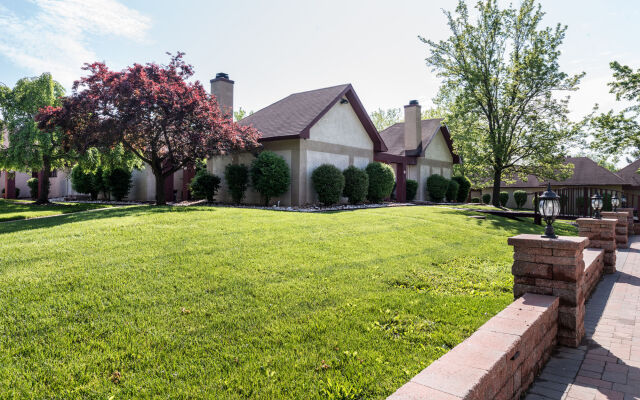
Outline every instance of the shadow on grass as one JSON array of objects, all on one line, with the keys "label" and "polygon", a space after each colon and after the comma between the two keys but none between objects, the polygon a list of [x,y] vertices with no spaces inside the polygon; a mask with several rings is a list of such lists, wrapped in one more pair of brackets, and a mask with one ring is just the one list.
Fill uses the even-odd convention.
[{"label": "shadow on grass", "polygon": [[38,218],[14,220],[7,222],[0,223],[0,235],[17,232],[52,227],[72,223],[111,218],[125,217],[174,212],[185,213],[183,212],[202,211],[216,212],[216,209],[179,207],[167,206],[136,206],[98,209]]},{"label": "shadow on grass", "polygon": [[[545,226],[543,225],[537,225],[532,222],[525,220],[514,220],[509,218],[484,214],[479,214],[487,218],[482,219],[476,218],[469,218],[474,215],[479,215],[476,213],[467,211],[445,210],[441,213],[448,214],[468,216],[469,224],[475,224],[478,226],[489,224],[494,228],[500,228],[504,230],[510,231],[514,234],[544,234]],[[557,222],[553,225],[557,235],[562,236],[577,236],[577,228],[574,227],[565,223],[559,223]]]}]

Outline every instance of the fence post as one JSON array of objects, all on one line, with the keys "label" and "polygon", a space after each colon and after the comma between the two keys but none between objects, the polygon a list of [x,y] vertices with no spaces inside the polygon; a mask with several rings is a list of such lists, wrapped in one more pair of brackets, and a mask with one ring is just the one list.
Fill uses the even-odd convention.
[{"label": "fence post", "polygon": [[538,203],[539,201],[538,196],[538,192],[535,192],[534,205],[533,203],[534,209],[534,223],[538,225],[542,225],[541,216],[539,213]]},{"label": "fence post", "polygon": [[587,217],[589,216],[588,211],[590,204],[590,199],[588,191],[589,190],[585,187],[583,191],[583,200],[584,198],[583,205],[583,217]]}]

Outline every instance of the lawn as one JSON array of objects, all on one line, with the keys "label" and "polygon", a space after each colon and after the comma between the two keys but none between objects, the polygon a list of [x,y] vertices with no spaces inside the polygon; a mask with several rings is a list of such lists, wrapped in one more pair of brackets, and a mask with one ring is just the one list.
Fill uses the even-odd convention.
[{"label": "lawn", "polygon": [[54,215],[71,213],[90,210],[110,207],[110,205],[90,203],[54,203],[47,205],[36,205],[33,201],[21,200],[12,200],[0,199],[0,222],[25,219]]},{"label": "lawn", "polygon": [[[491,216],[484,220],[468,218],[473,213],[436,207],[402,207],[327,213],[293,213],[248,209],[159,207],[140,206],[0,224],[0,392],[7,398],[89,398],[94,399],[168,398],[267,399],[385,398],[419,371],[464,339],[512,300],[511,249],[506,243],[507,237],[524,232],[541,232],[544,227]],[[575,228],[563,224],[558,233],[575,234]]]}]

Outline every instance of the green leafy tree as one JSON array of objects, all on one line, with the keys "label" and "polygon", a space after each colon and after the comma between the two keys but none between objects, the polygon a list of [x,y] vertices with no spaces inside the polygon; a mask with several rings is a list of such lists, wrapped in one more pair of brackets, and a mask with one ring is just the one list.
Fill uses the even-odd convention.
[{"label": "green leafy tree", "polygon": [[386,110],[379,108],[370,114],[371,119],[378,131],[381,131],[394,124],[402,121],[401,116],[401,110],[398,108],[391,108]]},{"label": "green leafy tree", "polygon": [[71,174],[71,182],[73,190],[79,193],[89,194],[91,196],[91,200],[97,200],[99,193],[104,190],[103,172],[101,168],[89,170],[85,169],[82,165],[78,164],[73,167]]},{"label": "green leafy tree", "polygon": [[238,107],[240,108],[236,111],[234,111],[234,121],[239,121],[246,117],[246,116],[251,115],[255,112],[254,111],[250,111],[248,112],[241,107]]},{"label": "green leafy tree", "polygon": [[532,173],[543,178],[552,177],[562,179],[571,173],[571,166],[564,164],[567,146],[577,133],[568,120],[568,96],[559,99],[558,92],[575,90],[584,73],[571,77],[559,69],[560,48],[565,36],[566,26],[540,28],[544,14],[535,0],[524,0],[518,8],[499,9],[497,0],[486,0],[477,3],[478,17],[473,22],[465,2],[460,0],[454,13],[445,11],[451,33],[450,38],[437,42],[422,38],[432,51],[426,60],[442,79],[442,98],[454,108],[452,115],[471,115],[472,125],[466,134],[467,148],[473,149],[463,161],[477,170],[489,170],[493,186],[493,203],[498,207],[501,181]]},{"label": "green leafy tree", "polygon": [[250,173],[253,187],[263,196],[265,206],[268,206],[270,199],[284,194],[289,189],[291,178],[290,173],[290,169],[285,160],[281,156],[269,151],[262,151],[252,163],[250,169]]},{"label": "green leafy tree", "polygon": [[[631,104],[619,112],[609,111],[605,113],[598,114],[599,108],[597,104],[592,114],[585,119],[587,132],[593,135],[593,139],[590,144],[590,148],[598,153],[614,159],[626,154],[636,158],[640,158],[640,69],[634,71],[632,68],[614,61],[609,65],[613,71],[613,81],[609,83],[610,92],[616,95],[616,100],[629,102]],[[607,168],[612,164],[609,160],[599,160],[599,163]]]},{"label": "green leafy tree", "polygon": [[5,86],[0,85],[0,113],[3,119],[2,125],[7,131],[8,140],[0,149],[0,168],[25,172],[42,170],[40,185],[42,189],[38,194],[37,203],[42,204],[48,203],[50,174],[53,169],[62,167],[69,161],[73,159],[72,155],[62,146],[62,135],[59,129],[52,130],[48,132],[39,129],[34,119],[41,108],[60,105],[60,99],[64,94],[64,88],[52,78],[51,74],[45,73],[37,77],[20,79],[11,90]]},{"label": "green leafy tree", "polygon": [[114,168],[104,171],[103,178],[104,184],[109,193],[118,201],[120,201],[128,195],[132,185],[132,171],[127,168]]}]

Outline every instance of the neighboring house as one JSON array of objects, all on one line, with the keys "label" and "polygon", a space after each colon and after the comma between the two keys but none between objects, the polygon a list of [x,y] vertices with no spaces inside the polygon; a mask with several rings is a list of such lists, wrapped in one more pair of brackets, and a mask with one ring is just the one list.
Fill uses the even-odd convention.
[{"label": "neighboring house", "polygon": [[[617,174],[612,172],[586,157],[567,157],[566,162],[574,165],[573,174],[568,179],[561,181],[552,180],[548,181],[539,180],[535,175],[529,175],[526,181],[516,178],[514,183],[506,184],[503,182],[500,190],[509,193],[509,200],[506,206],[510,208],[515,208],[516,206],[513,193],[518,190],[526,191],[529,195],[524,207],[529,209],[533,208],[534,193],[542,193],[550,181],[553,191],[559,192],[566,189],[573,189],[574,194],[583,193],[584,189],[591,190],[596,190],[604,192],[623,191],[627,186],[627,181]],[[481,189],[472,191],[472,197],[479,197],[483,194],[492,194],[493,186]]]},{"label": "neighboring house", "polygon": [[[323,164],[331,164],[342,170],[351,165],[364,169],[372,160],[390,164],[396,172],[396,200],[405,201],[406,179],[413,179],[419,182],[418,200],[426,199],[425,187],[427,177],[435,173],[450,177],[453,171],[453,164],[460,160],[453,152],[450,134],[441,120],[421,120],[421,108],[416,100],[405,106],[405,122],[396,124],[379,134],[351,85],[345,84],[331,87],[292,94],[242,119],[239,124],[255,127],[262,135],[260,142],[265,150],[272,151],[283,157],[291,169],[291,183],[289,191],[271,202],[283,205],[303,205],[317,202],[317,195],[312,187],[311,176],[314,169]],[[231,197],[224,179],[224,168],[231,163],[250,165],[255,155],[247,151],[236,154],[212,157],[207,163],[208,170],[222,178],[221,188],[215,199],[230,203]],[[155,197],[155,178],[148,167],[133,172],[132,187],[127,199],[141,201],[153,201]],[[211,91],[224,113],[233,115],[234,81],[230,80],[227,74],[219,73],[211,82]],[[195,172],[191,169],[183,169],[166,178],[165,185],[165,195],[168,200],[180,201],[188,198],[188,185]],[[52,198],[74,195],[67,174],[58,171],[59,178],[52,180]],[[243,201],[250,204],[261,204],[261,196],[250,187]],[[30,175],[17,173],[16,184],[21,190],[21,197],[27,197],[30,191],[22,189]]]},{"label": "neighboring house", "polygon": [[406,170],[406,179],[411,179],[418,182],[418,189],[415,200],[429,200],[426,188],[426,179],[433,174],[438,174],[450,179],[453,173],[453,164],[461,163],[459,157],[454,153],[450,134],[446,126],[442,123],[442,119],[433,119],[421,120],[421,108],[417,100],[412,100],[404,109],[405,118],[404,122],[394,124],[381,132],[382,139],[389,149],[376,156],[376,160],[402,165],[401,169]]}]

